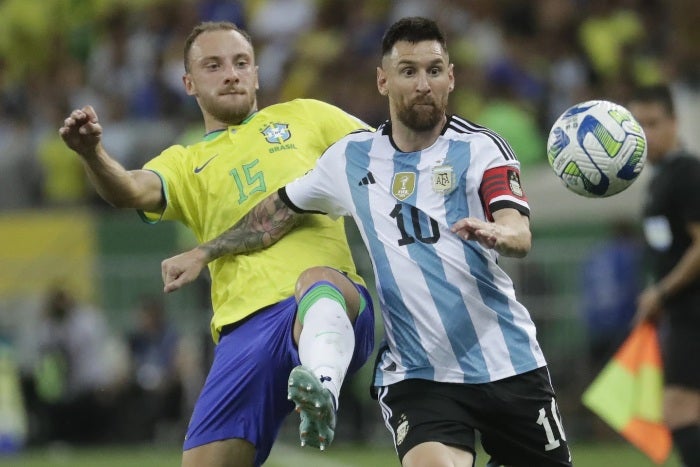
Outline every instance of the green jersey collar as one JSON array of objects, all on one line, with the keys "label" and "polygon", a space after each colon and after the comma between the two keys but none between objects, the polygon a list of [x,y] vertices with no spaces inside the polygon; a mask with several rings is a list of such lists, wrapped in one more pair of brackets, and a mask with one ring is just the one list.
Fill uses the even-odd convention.
[{"label": "green jersey collar", "polygon": [[[210,132],[205,134],[203,138],[204,141],[210,141],[214,139],[222,133],[224,129],[214,130]],[[259,111],[256,110],[243,120],[240,124],[236,125],[232,125],[229,129],[233,129],[234,130],[239,127],[249,122]]]}]

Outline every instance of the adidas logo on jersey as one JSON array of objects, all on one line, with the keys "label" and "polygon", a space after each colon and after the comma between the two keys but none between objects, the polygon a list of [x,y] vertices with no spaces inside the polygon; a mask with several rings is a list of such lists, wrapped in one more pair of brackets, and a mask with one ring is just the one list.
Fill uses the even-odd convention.
[{"label": "adidas logo on jersey", "polygon": [[361,180],[358,184],[358,186],[362,186],[376,183],[372,173],[368,172],[366,176],[361,179]]}]

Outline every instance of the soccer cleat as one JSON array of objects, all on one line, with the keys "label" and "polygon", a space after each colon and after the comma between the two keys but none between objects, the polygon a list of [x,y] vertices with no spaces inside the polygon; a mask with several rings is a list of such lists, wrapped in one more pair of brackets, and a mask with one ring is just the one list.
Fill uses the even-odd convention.
[{"label": "soccer cleat", "polygon": [[336,419],[336,405],[331,392],[324,388],[316,375],[303,366],[297,366],[291,371],[288,381],[288,399],[295,402],[295,411],[300,414],[300,425],[299,429],[301,446],[309,446],[316,447],[323,451],[333,442]]}]

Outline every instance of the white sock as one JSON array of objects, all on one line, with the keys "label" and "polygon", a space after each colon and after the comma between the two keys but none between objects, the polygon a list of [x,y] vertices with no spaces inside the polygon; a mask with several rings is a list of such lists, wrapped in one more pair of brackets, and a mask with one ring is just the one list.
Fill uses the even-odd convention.
[{"label": "white sock", "polygon": [[303,327],[299,341],[299,355],[301,363],[319,377],[322,384],[334,396],[337,405],[341,386],[353,355],[355,342],[354,330],[346,312],[345,301],[339,291],[331,285],[321,284],[312,288],[302,299],[299,304]]}]

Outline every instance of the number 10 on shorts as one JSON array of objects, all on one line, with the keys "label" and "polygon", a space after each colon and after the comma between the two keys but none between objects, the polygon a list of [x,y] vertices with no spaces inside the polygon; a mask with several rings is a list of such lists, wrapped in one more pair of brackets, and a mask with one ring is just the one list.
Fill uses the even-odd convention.
[{"label": "number 10 on shorts", "polygon": [[553,397],[549,409],[549,415],[547,412],[547,407],[539,408],[539,415],[536,423],[544,428],[547,441],[544,447],[545,451],[550,451],[559,447],[560,443],[559,439],[556,437],[550,420],[553,420],[561,439],[567,441],[562,427],[562,423],[557,408],[555,399]]}]

